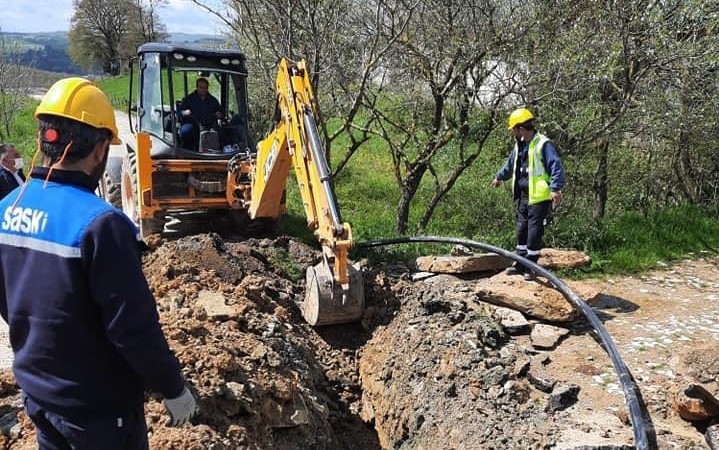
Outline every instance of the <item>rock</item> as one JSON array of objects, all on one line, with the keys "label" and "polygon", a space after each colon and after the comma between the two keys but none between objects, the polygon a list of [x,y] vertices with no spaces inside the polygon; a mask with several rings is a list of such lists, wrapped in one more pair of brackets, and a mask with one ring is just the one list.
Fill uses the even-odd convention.
[{"label": "rock", "polygon": [[272,428],[290,428],[302,425],[308,425],[310,418],[309,412],[305,401],[301,394],[295,392],[290,401],[286,402],[279,402],[274,399],[266,399],[263,408],[263,412],[268,420],[269,424]]},{"label": "rock", "polygon": [[469,256],[423,256],[416,259],[417,270],[438,273],[466,273],[502,270],[512,264],[511,261],[505,258],[495,254],[480,254]]},{"label": "rock", "polygon": [[493,319],[499,322],[508,334],[521,334],[527,330],[530,324],[521,312],[508,308],[492,305],[488,305],[488,308]]},{"label": "rock", "polygon": [[583,252],[575,250],[565,249],[544,248],[541,251],[538,264],[547,269],[570,268],[582,267],[591,264],[591,258]]},{"label": "rock", "polygon": [[8,435],[11,439],[18,439],[22,434],[23,430],[23,426],[22,424],[18,422],[9,430]]},{"label": "rock", "polygon": [[204,290],[198,293],[198,302],[205,310],[209,319],[220,320],[225,320],[231,318],[239,317],[239,312],[235,306],[226,304],[224,295],[218,292],[206,291]]},{"label": "rock", "polygon": [[18,424],[17,413],[16,411],[10,411],[2,416],[0,419],[0,431],[2,434],[9,435],[13,427],[14,427]]},{"label": "rock", "polygon": [[569,333],[569,330],[562,328],[544,324],[536,324],[533,328],[530,337],[533,346],[537,348],[548,349],[554,348],[561,338]]},{"label": "rock", "polygon": [[556,383],[556,381],[550,374],[546,366],[552,361],[548,353],[541,353],[531,358],[527,374],[527,378],[531,385],[542,392],[551,393]]},{"label": "rock", "polygon": [[523,282],[520,277],[514,277],[501,273],[487,279],[479,280],[475,287],[475,293],[478,300],[515,309],[527,315],[543,320],[553,322],[572,322],[576,316],[576,308],[557,291],[540,283],[533,282],[531,283]]},{"label": "rock", "polygon": [[567,384],[569,385],[562,386],[556,393],[552,394],[545,409],[545,412],[551,413],[565,409],[574,404],[578,399],[578,394],[580,390],[580,387],[574,384]]},{"label": "rock", "polygon": [[711,450],[719,450],[719,424],[715,424],[707,427],[705,434],[705,439],[707,443]]},{"label": "rock", "polygon": [[508,375],[506,369],[502,366],[494,366],[485,372],[482,377],[482,381],[484,386],[498,386],[503,384],[507,379]]},{"label": "rock", "polygon": [[713,412],[708,411],[705,403],[701,400],[688,397],[681,394],[676,394],[673,400],[673,407],[681,418],[687,421],[703,421],[717,414]]},{"label": "rock", "polygon": [[424,280],[428,278],[436,276],[437,275],[433,272],[429,272],[423,271],[422,272],[418,272],[412,273],[411,277],[412,281],[419,281]]},{"label": "rock", "polygon": [[243,398],[245,391],[245,385],[237,382],[227,382],[224,387],[224,391],[228,397],[234,400],[239,400]]},{"label": "rock", "polygon": [[471,249],[463,245],[454,245],[450,252],[451,257],[452,256],[469,256],[473,255],[473,253]]},{"label": "rock", "polygon": [[557,381],[549,377],[545,370],[538,368],[531,367],[527,374],[527,378],[532,385],[537,389],[543,392],[548,393],[552,392],[553,388]]},{"label": "rock", "polygon": [[515,362],[514,366],[510,375],[514,378],[522,377],[527,374],[530,367],[530,359],[525,357],[520,359]]},{"label": "rock", "polygon": [[673,407],[682,419],[689,421],[702,421],[719,415],[719,401],[703,387],[698,385],[691,384],[686,387],[675,394],[673,398]]}]

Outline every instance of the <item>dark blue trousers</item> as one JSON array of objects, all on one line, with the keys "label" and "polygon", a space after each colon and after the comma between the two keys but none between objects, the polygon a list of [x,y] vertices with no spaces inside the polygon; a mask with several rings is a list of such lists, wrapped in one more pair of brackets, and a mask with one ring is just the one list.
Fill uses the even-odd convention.
[{"label": "dark blue trousers", "polygon": [[91,418],[86,420],[79,420],[71,419],[54,414],[43,408],[26,395],[23,395],[25,411],[36,427],[36,434],[39,450],[149,450],[144,412],[142,404],[135,412],[106,419]]},{"label": "dark blue trousers", "polygon": [[517,243],[518,247],[526,248],[525,252],[517,251],[521,254],[536,263],[539,257],[539,253],[543,246],[543,239],[545,224],[545,220],[551,210],[552,203],[551,200],[532,205],[528,205],[528,193],[522,192],[518,201],[517,208]]},{"label": "dark blue trousers", "polygon": [[180,132],[182,147],[186,149],[196,151],[197,139],[199,132],[194,124],[190,123],[186,123],[181,125]]}]

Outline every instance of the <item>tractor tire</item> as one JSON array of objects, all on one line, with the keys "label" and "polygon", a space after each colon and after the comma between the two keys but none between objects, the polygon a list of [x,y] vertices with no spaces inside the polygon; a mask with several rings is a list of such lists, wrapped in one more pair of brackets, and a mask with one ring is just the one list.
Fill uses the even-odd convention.
[{"label": "tractor tire", "polygon": [[121,177],[121,207],[123,212],[139,227],[141,235],[143,239],[153,234],[161,233],[164,229],[165,223],[165,219],[164,215],[159,217],[140,219],[140,214],[138,190],[136,154],[132,152],[125,155],[123,159]]},{"label": "tractor tire", "polygon": [[121,196],[121,181],[122,159],[121,157],[109,157],[107,162],[105,171],[98,187],[99,195],[101,197],[110,204],[118,209],[122,209]]},{"label": "tractor tire", "polygon": [[122,204],[121,185],[113,181],[108,173],[104,173],[101,188],[102,197],[110,204],[116,208],[122,210]]}]

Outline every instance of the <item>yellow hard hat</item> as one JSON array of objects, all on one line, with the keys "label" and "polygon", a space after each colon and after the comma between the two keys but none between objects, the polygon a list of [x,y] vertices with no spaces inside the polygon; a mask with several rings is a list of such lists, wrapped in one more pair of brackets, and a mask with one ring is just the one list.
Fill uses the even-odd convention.
[{"label": "yellow hard hat", "polygon": [[516,126],[535,118],[529,110],[525,108],[521,108],[513,111],[510,115],[508,121],[508,129],[512,129]]},{"label": "yellow hard hat", "polygon": [[112,132],[112,144],[121,144],[122,142],[119,138],[116,124],[114,111],[106,95],[93,83],[86,79],[78,77],[71,77],[62,79],[54,83],[45,95],[35,111],[35,119],[44,114],[58,116],[72,119],[96,128],[103,128]]}]

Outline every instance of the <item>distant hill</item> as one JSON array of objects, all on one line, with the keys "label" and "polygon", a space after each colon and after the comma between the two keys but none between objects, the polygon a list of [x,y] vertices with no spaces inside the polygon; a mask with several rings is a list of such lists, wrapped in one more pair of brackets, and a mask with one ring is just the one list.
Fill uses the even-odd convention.
[{"label": "distant hill", "polygon": [[[75,75],[84,75],[88,73],[72,62],[68,54],[68,32],[26,33],[0,32],[0,36],[4,39],[7,47],[18,49],[19,53],[18,57],[23,64],[33,66],[37,69],[44,71]],[[203,34],[175,33],[170,35],[170,42],[176,43],[212,46],[221,46],[225,40],[215,35]]]},{"label": "distant hill", "polygon": [[8,48],[17,48],[21,53],[17,56],[23,64],[33,66],[39,70],[72,74],[82,74],[83,70],[72,62],[67,52],[68,46],[67,32],[35,33],[8,33],[2,32],[2,36]]}]

